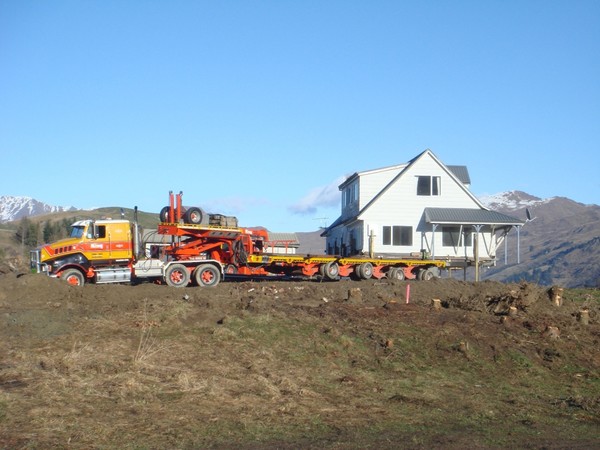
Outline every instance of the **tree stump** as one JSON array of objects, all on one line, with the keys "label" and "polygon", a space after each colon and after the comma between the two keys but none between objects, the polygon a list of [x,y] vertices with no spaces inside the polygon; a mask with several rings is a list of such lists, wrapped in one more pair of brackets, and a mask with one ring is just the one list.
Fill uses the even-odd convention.
[{"label": "tree stump", "polygon": [[436,298],[432,299],[432,308],[435,310],[440,310],[441,308],[441,300]]},{"label": "tree stump", "polygon": [[564,288],[557,286],[553,286],[550,290],[550,292],[551,300],[554,305],[558,307],[562,306],[563,300],[562,296]]},{"label": "tree stump", "polygon": [[554,326],[547,326],[544,333],[549,339],[555,340],[560,338],[560,331],[558,327]]},{"label": "tree stump", "polygon": [[579,322],[583,325],[588,325],[589,323],[589,311],[586,309],[584,309],[579,312],[578,317]]},{"label": "tree stump", "polygon": [[358,303],[362,302],[362,292],[360,288],[350,288],[348,292],[348,297],[347,301],[351,303]]}]

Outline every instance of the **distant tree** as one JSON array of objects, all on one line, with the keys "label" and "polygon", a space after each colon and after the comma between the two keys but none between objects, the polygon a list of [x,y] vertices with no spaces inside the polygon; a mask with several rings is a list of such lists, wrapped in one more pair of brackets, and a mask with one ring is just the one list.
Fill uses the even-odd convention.
[{"label": "distant tree", "polygon": [[47,221],[44,225],[43,232],[42,234],[44,243],[50,243],[60,239],[64,237],[63,230],[60,223]]},{"label": "distant tree", "polygon": [[33,248],[37,246],[39,241],[38,237],[40,229],[39,224],[32,222],[26,217],[21,220],[14,238],[22,245],[23,249],[28,248]]},{"label": "distant tree", "polygon": [[49,221],[45,223],[44,224],[42,235],[43,241],[45,243],[49,243],[55,240],[55,235],[54,228],[53,224]]},{"label": "distant tree", "polygon": [[73,218],[64,218],[61,223],[61,228],[58,234],[59,234],[60,238],[64,238],[70,236],[71,232],[71,226],[73,222]]}]

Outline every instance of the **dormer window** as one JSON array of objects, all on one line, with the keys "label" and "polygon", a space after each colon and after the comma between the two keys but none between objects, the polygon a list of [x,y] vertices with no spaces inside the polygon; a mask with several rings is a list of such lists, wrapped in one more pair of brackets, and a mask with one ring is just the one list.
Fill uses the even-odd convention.
[{"label": "dormer window", "polygon": [[437,176],[417,176],[417,196],[437,196],[441,195],[441,177]]},{"label": "dormer window", "polygon": [[344,188],[343,195],[343,206],[344,208],[358,201],[358,183],[354,182],[345,189]]}]

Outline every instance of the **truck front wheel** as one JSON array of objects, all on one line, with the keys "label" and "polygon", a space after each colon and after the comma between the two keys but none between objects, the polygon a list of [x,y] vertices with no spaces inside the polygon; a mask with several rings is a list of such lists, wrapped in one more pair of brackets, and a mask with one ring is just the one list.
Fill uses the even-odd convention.
[{"label": "truck front wheel", "polygon": [[168,285],[174,287],[186,287],[190,280],[190,276],[188,271],[186,267],[182,264],[173,264],[166,269],[165,276],[165,280]]},{"label": "truck front wheel", "polygon": [[205,264],[197,267],[194,271],[194,277],[197,284],[202,287],[212,287],[217,285],[220,281],[220,271],[216,267],[211,264]]},{"label": "truck front wheel", "polygon": [[83,286],[85,282],[85,278],[83,274],[79,270],[75,269],[67,269],[61,274],[60,278],[65,280],[69,285],[76,286]]}]

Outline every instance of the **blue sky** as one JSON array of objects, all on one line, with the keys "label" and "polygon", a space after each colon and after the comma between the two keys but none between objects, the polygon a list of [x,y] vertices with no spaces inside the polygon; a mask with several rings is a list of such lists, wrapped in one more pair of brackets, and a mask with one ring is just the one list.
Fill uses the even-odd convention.
[{"label": "blue sky", "polygon": [[142,211],[158,212],[168,202],[168,191],[184,191],[184,204],[200,206],[211,212],[237,216],[242,226],[265,226],[272,231],[311,231],[335,221],[341,209],[338,185],[348,174],[408,161],[428,147],[446,164],[468,166],[476,196],[518,189],[539,197],[564,196],[583,203],[600,204],[600,1],[384,1],[151,1],[56,1],[0,0],[0,195],[29,196],[53,205],[139,207]]}]

